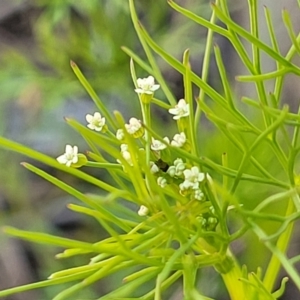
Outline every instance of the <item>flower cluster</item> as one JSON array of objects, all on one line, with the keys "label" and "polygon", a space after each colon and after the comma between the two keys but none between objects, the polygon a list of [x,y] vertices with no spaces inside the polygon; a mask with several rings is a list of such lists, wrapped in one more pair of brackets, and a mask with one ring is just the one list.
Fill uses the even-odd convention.
[{"label": "flower cluster", "polygon": [[[181,157],[174,160],[173,164],[168,167],[165,173],[161,174],[160,170],[155,163],[151,163],[151,172],[154,174],[158,174],[157,181],[158,185],[163,188],[167,186],[169,182],[175,182],[171,178],[176,179],[178,186],[179,193],[184,196],[188,197],[192,200],[197,200],[201,201],[205,199],[205,195],[201,189],[201,185],[205,180],[206,177],[204,173],[200,172],[199,168],[197,166],[193,166],[188,169],[186,164]],[[185,132],[182,132],[175,134],[171,142],[167,136],[162,139],[166,142],[164,143],[159,140],[152,138],[151,149],[154,151],[161,151],[167,148],[167,143],[174,147],[189,149]],[[173,119],[176,120],[189,116],[190,112],[189,104],[184,99],[180,99],[175,107],[168,110],[171,115],[173,115]]]},{"label": "flower cluster", "polygon": [[[175,134],[171,140],[167,137],[160,139],[151,138],[150,148],[152,159],[149,163],[150,172],[156,177],[157,184],[162,188],[166,188],[168,185],[177,186],[178,193],[190,200],[195,200],[204,201],[206,198],[201,188],[206,181],[206,174],[200,172],[199,167],[186,162],[182,158],[170,159],[172,156],[172,147],[178,148],[182,148],[189,152],[189,142],[186,135],[185,128],[181,128],[181,132]],[[127,162],[129,166],[133,166],[132,152],[126,143],[126,132],[134,138],[139,140],[139,144],[145,145],[144,134],[145,129],[139,119],[132,117],[124,127],[124,129],[118,129],[115,134],[115,138],[120,142],[120,151],[121,155]],[[137,79],[137,87],[134,91],[151,100],[154,93],[160,86],[155,84],[154,77],[150,76],[142,79]],[[67,145],[65,153],[57,158],[58,162],[67,166],[77,167],[82,154],[78,154],[78,147]],[[98,111],[93,114],[86,114],[87,128],[104,133],[108,130],[105,120]],[[175,107],[168,109],[169,113],[173,116],[173,119],[177,121],[190,115],[190,109],[189,105],[184,99],[180,99]],[[145,205],[141,205],[137,215],[144,216],[149,214],[149,209]],[[207,221],[207,216],[201,216],[200,222],[208,228],[207,223],[211,224],[216,221]],[[134,161],[138,161],[140,156],[136,155]],[[85,155],[85,163],[87,162]],[[116,160],[121,164],[120,160]],[[123,167],[125,172],[127,170]]]},{"label": "flower cluster", "polygon": [[157,178],[157,182],[161,187],[165,187],[168,183],[168,177],[173,178],[180,179],[181,181],[178,186],[180,194],[184,196],[190,196],[192,200],[204,200],[204,194],[201,189],[201,185],[205,180],[206,176],[205,173],[200,172],[199,168],[196,166],[192,166],[189,170],[186,165],[181,158],[177,158],[173,163],[173,165],[169,166],[165,174]]}]

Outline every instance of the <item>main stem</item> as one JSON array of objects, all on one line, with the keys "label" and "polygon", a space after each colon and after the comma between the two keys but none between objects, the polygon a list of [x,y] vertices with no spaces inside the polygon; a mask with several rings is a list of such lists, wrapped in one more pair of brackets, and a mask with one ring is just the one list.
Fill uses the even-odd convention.
[{"label": "main stem", "polygon": [[240,280],[241,277],[242,279],[242,272],[235,258],[229,250],[227,256],[225,259],[224,264],[226,264],[226,260],[230,261],[231,265],[231,267],[229,271],[225,273],[221,273],[221,275],[225,284],[231,300],[237,300],[246,299],[246,296],[244,292],[244,288],[243,284]]}]

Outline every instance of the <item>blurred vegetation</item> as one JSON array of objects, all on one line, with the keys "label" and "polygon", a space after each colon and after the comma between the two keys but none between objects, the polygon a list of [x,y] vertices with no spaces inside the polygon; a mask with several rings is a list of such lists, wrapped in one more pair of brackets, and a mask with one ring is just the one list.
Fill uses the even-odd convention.
[{"label": "blurred vegetation", "polygon": [[[63,1],[35,0],[28,1],[23,11],[29,19],[22,22],[26,22],[27,32],[19,33],[24,35],[20,43],[13,42],[2,46],[0,61],[2,66],[0,73],[0,82],[2,89],[1,102],[14,98],[22,98],[24,102],[29,101],[40,101],[44,110],[66,99],[77,99],[84,92],[75,78],[69,66],[70,59],[74,60],[86,74],[95,89],[101,94],[128,95],[131,90],[130,79],[128,68],[128,56],[120,50],[123,45],[141,54],[141,50],[129,16],[128,6],[126,1],[113,0],[107,1],[92,0],[88,1]],[[186,45],[192,48],[198,47],[198,55],[202,49],[199,42],[201,35],[195,31],[191,31],[192,22],[181,23],[176,15],[172,15],[166,1],[155,2],[139,1],[140,11],[142,11],[141,20],[155,37],[171,50],[172,54],[180,57]],[[196,11],[202,8],[202,3],[190,5],[195,1],[185,1],[187,5],[191,7]],[[177,43],[179,35],[181,43]],[[207,11],[209,7],[205,6]]]}]

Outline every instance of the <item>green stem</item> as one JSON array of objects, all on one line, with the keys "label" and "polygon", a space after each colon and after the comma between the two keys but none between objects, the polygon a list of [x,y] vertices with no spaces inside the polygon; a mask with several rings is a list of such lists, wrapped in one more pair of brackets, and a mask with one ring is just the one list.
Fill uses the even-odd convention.
[{"label": "green stem", "polygon": [[79,68],[76,64],[75,62],[71,61],[70,64],[73,71],[76,76],[86,91],[90,96],[103,115],[104,115],[108,122],[112,127],[114,129],[116,129],[116,124],[106,107],[93,89],[92,87]]},{"label": "green stem", "polygon": [[[143,103],[141,100],[141,108],[143,120],[143,123],[149,128],[151,128],[151,122],[150,107],[150,103]],[[146,153],[146,162],[148,165],[150,161],[150,157],[151,151],[150,153],[151,137],[151,133],[147,130],[145,130],[145,137],[146,145],[145,149]]]},{"label": "green stem", "polygon": [[[274,252],[269,263],[263,282],[266,289],[271,292],[274,286],[274,285],[279,273],[281,264],[280,261],[275,253]],[[280,252],[285,253],[288,247],[292,234],[294,222],[291,222],[287,228],[287,229],[279,238],[276,244],[276,247]],[[295,208],[292,200],[290,200],[285,215],[288,216],[294,213]]]},{"label": "green stem", "polygon": [[122,166],[120,164],[106,163],[94,162],[88,161],[85,166],[98,168],[113,169],[122,169]]},{"label": "green stem", "polygon": [[[210,64],[210,59],[212,50],[212,46],[214,30],[212,29],[208,29],[207,37],[206,41],[206,45],[204,54],[202,72],[201,77],[203,81],[207,82]],[[195,114],[194,121],[194,131],[197,132],[197,127],[198,127],[201,115],[201,110],[200,106],[198,101],[198,103]],[[200,88],[199,97],[200,102],[204,101],[205,95],[205,90]],[[213,11],[210,19],[210,23],[214,25],[216,18],[214,11]],[[220,0],[216,0],[216,5],[218,5]]]},{"label": "green stem", "polygon": [[191,73],[189,61],[189,49],[184,52],[183,62],[186,71],[184,75],[184,89],[185,99],[189,105],[190,107],[190,114],[188,120],[189,124],[185,129],[187,130],[188,136],[191,142],[191,153],[196,156],[199,156],[198,145],[196,141],[196,129],[194,126],[194,109],[192,92]]},{"label": "green stem", "polygon": [[[143,120],[143,123],[149,128],[151,128],[151,119],[150,106],[150,102],[148,103],[143,102],[142,99],[144,97],[140,97],[141,108]],[[146,155],[145,166],[146,168],[150,168],[150,162],[151,148],[150,150],[151,144],[151,132],[147,130],[145,130],[145,136],[144,134],[145,142],[145,149]],[[145,176],[145,180],[148,191],[151,195],[151,186],[149,177],[146,171]]]},{"label": "green stem", "polygon": [[225,273],[221,273],[221,275],[225,284],[231,300],[237,300],[246,299],[246,296],[244,290],[243,284],[240,280],[241,277],[242,279],[242,272],[239,266],[230,252],[229,255],[225,258],[229,261],[230,260],[233,264],[231,267],[230,271]]},{"label": "green stem", "polygon": [[[259,28],[257,12],[257,0],[249,0],[248,3],[249,7],[249,11],[251,34],[256,38],[259,40],[259,35],[258,30]],[[252,44],[253,65],[254,67],[256,75],[257,74],[261,74],[260,52],[260,49],[257,44],[253,43]],[[258,81],[254,84],[256,84],[257,93],[258,93],[260,101],[265,105],[267,105],[267,99],[263,81]],[[262,110],[262,112],[265,124],[266,127],[270,125],[270,121],[269,117],[266,113],[266,112]]]},{"label": "green stem", "polygon": [[[283,76],[281,76],[276,79],[274,91],[275,98],[277,99],[278,105],[279,103],[279,98],[280,98],[283,87],[283,81],[285,77],[284,78],[284,74]],[[285,60],[291,61],[293,57],[294,57],[297,52],[295,47],[293,44],[285,57],[287,59]],[[299,33],[296,39],[297,43],[299,43],[300,41],[300,33]],[[278,68],[279,68],[279,64],[280,63],[276,62],[278,64]]]},{"label": "green stem", "polygon": [[134,2],[133,0],[129,0],[129,5],[130,13],[134,27],[144,50],[148,60],[152,68],[152,70],[151,74],[156,77],[156,80],[160,83],[161,87],[167,98],[169,102],[172,106],[176,106],[176,101],[173,95],[167,85],[164,79],[152,53],[149,47],[142,34],[141,33],[141,25],[139,22],[137,14],[135,9]]}]

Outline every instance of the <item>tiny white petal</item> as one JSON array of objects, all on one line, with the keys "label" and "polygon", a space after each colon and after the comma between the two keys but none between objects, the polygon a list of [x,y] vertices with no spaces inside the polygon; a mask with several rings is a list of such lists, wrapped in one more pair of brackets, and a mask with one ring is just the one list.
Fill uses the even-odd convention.
[{"label": "tiny white petal", "polygon": [[90,123],[93,121],[93,116],[89,114],[87,114],[86,117],[87,122]]},{"label": "tiny white petal", "polygon": [[178,159],[174,160],[174,166],[178,166],[176,165],[181,164],[183,163],[183,160],[180,158],[176,158]]},{"label": "tiny white petal", "polygon": [[157,184],[163,188],[167,185],[167,181],[166,178],[162,177],[158,177],[157,180]]},{"label": "tiny white petal", "polygon": [[122,144],[120,145],[121,151],[122,152],[128,151],[128,145],[126,144]]},{"label": "tiny white petal", "polygon": [[[160,141],[155,139],[152,137],[151,149],[154,151],[158,151],[163,150],[168,147],[166,146],[168,145],[166,145]],[[164,137],[163,140],[168,144],[170,143],[169,139],[167,138],[169,137]]]},{"label": "tiny white petal", "polygon": [[124,139],[124,130],[122,129],[118,129],[116,133],[116,138],[121,141],[122,140]]},{"label": "tiny white petal", "polygon": [[60,155],[62,156],[57,157],[57,161],[61,164],[66,164],[67,163],[67,159],[65,155]]},{"label": "tiny white petal", "polygon": [[174,166],[170,166],[167,171],[168,174],[172,177],[174,177],[176,174],[176,167]]},{"label": "tiny white petal", "polygon": [[150,161],[150,172],[153,174],[157,173],[158,171],[159,173],[159,168],[158,167],[154,162]]},{"label": "tiny white petal", "polygon": [[179,185],[180,190],[181,190],[183,191],[193,187],[193,183],[189,182],[191,181],[185,180],[184,182]]},{"label": "tiny white petal", "polygon": [[149,212],[149,210],[146,206],[142,205],[141,205],[139,209],[138,214],[140,216],[146,216]]},{"label": "tiny white petal", "polygon": [[127,161],[129,165],[133,166],[133,161],[132,163],[131,155],[129,151],[123,151],[122,154],[123,158]]}]

